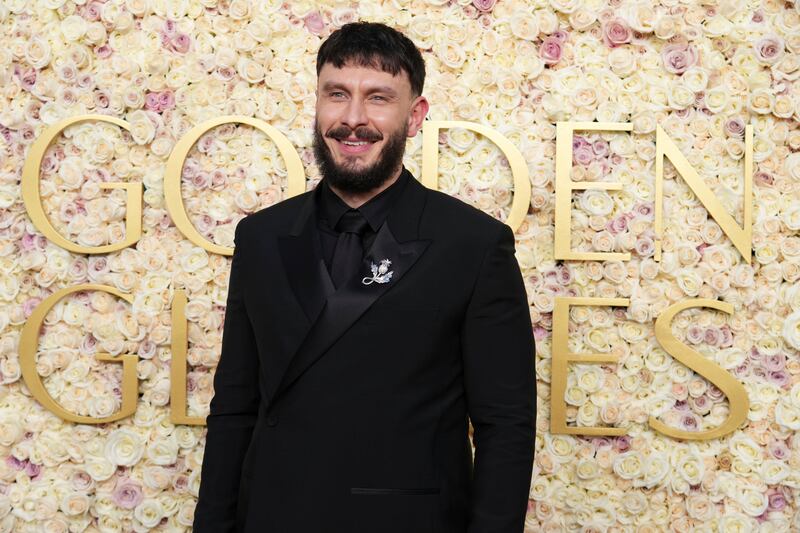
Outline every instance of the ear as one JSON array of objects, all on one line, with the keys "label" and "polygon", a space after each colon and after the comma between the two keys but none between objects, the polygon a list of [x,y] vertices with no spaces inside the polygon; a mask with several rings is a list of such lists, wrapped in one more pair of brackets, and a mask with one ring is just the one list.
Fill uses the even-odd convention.
[{"label": "ear", "polygon": [[414,137],[421,128],[424,120],[429,110],[429,103],[424,96],[421,95],[416,97],[412,103],[408,119],[408,137]]}]

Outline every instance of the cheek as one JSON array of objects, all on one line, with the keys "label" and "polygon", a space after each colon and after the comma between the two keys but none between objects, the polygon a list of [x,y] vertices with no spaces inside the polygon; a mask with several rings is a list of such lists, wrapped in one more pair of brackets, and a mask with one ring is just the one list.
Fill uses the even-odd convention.
[{"label": "cheek", "polygon": [[377,110],[371,114],[370,119],[371,123],[380,131],[385,134],[393,132],[401,128],[408,118],[408,117],[396,111],[390,110]]}]

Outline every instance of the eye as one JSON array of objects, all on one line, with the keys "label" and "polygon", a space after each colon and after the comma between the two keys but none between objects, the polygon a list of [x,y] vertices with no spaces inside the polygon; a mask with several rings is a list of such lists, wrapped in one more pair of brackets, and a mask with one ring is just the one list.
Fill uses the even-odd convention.
[{"label": "eye", "polygon": [[373,100],[381,101],[385,101],[387,100],[386,97],[379,95],[374,95],[370,98]]},{"label": "eye", "polygon": [[333,91],[329,93],[330,97],[335,98],[344,97],[344,93],[340,91]]}]

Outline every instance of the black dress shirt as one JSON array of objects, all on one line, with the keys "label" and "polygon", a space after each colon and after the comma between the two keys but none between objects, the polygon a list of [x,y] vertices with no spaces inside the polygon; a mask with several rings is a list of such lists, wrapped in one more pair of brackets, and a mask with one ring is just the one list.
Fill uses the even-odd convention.
[{"label": "black dress shirt", "polygon": [[[324,259],[329,272],[330,272],[332,260],[339,234],[335,228],[342,215],[351,208],[329,187],[325,179],[322,179],[318,186],[322,188],[320,196],[320,204],[318,208],[317,217]],[[385,220],[393,205],[409,179],[413,179],[408,171],[404,167],[397,180],[391,185],[357,208],[368,222],[368,227],[362,238],[363,248],[365,255],[369,250],[379,229]]]}]

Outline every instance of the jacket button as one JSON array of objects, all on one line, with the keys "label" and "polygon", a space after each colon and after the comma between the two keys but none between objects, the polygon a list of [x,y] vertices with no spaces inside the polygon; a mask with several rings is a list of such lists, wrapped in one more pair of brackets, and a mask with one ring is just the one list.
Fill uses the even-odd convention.
[{"label": "jacket button", "polygon": [[267,425],[271,427],[273,427],[277,425],[278,421],[278,416],[275,414],[271,414],[267,419]]}]

